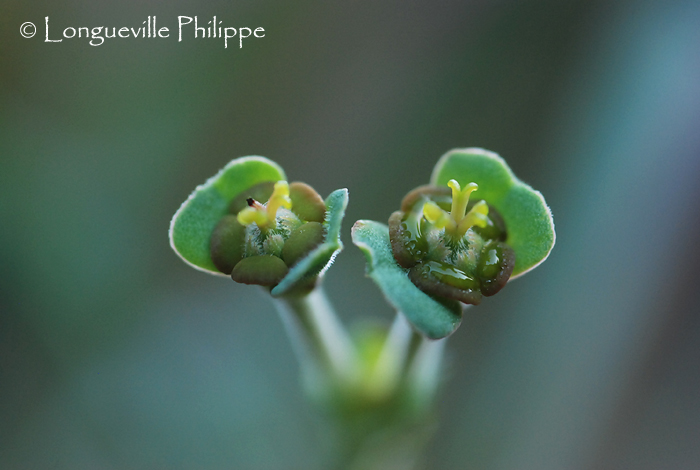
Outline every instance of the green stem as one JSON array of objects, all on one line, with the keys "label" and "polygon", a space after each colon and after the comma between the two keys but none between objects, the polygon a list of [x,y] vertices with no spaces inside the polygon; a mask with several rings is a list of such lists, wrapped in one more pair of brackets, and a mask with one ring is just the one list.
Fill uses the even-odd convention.
[{"label": "green stem", "polygon": [[307,295],[272,298],[292,343],[293,348],[299,360],[305,378],[316,381],[324,379],[324,370],[328,369],[334,377],[345,383],[353,383],[357,378],[359,370],[355,348],[346,330],[339,320],[321,287],[316,287]]},{"label": "green stem", "polygon": [[400,382],[411,352],[411,345],[418,334],[414,331],[402,313],[398,312],[388,333],[381,352],[372,373],[372,378],[369,383],[368,387],[371,394],[377,399],[388,395],[394,392],[398,386]]},{"label": "green stem", "polygon": [[436,340],[431,340],[421,336],[421,341],[410,365],[407,374],[408,387],[413,397],[415,405],[420,409],[425,409],[429,407],[432,402],[440,382],[440,376],[442,369],[442,364],[446,342],[446,339]]},{"label": "green stem", "polygon": [[422,453],[438,427],[430,410],[440,380],[441,366],[446,340],[434,341],[428,340],[412,328],[401,312],[398,311],[371,375],[369,391],[374,399],[389,405],[392,400],[400,399],[401,388],[407,392],[404,411],[387,412],[386,406],[367,413],[364,420],[345,422],[346,447],[335,467],[339,470],[416,470],[423,467]]},{"label": "green stem", "polygon": [[[374,367],[364,372],[371,375],[362,379],[362,369],[356,349],[321,288],[317,287],[309,295],[281,297],[273,299],[300,363],[305,387],[313,396],[322,397],[328,392],[335,393],[341,390],[350,395],[337,402],[352,407],[336,416],[341,439],[336,469],[341,470],[405,470],[417,468],[423,449],[435,430],[435,424],[429,411],[439,380],[445,340],[432,341],[415,332],[403,315],[398,312]],[[408,407],[401,411],[401,393],[407,393]]]},{"label": "green stem", "polygon": [[381,429],[362,436],[354,443],[353,452],[332,468],[339,470],[416,470],[423,467],[423,451],[436,430],[436,422],[429,420],[414,423],[403,423],[398,426]]}]

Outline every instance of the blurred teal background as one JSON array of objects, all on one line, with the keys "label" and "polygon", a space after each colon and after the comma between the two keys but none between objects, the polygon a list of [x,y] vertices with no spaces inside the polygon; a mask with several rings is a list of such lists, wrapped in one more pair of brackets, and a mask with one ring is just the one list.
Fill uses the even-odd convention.
[{"label": "blurred teal background", "polygon": [[[553,211],[559,240],[548,262],[468,313],[448,344],[449,372],[438,403],[442,425],[426,456],[430,469],[700,469],[700,299],[697,269],[700,257],[700,1],[357,1],[115,2],[0,1],[0,469],[324,469],[333,437],[323,417],[304,400],[298,385],[298,368],[271,303],[258,290],[191,270],[171,252],[167,238],[168,221],[190,191],[234,157],[259,153],[280,162],[292,180],[305,180],[324,194],[347,186],[351,197],[343,232],[346,248],[326,277],[326,288],[345,319],[391,319],[391,310],[364,274],[364,258],[350,242],[349,227],[359,218],[386,220],[408,190],[426,182],[437,158],[453,147],[481,146],[502,154],[519,177],[543,192]],[[227,49],[216,39],[113,39],[96,48],[79,39],[43,43],[43,17],[50,16],[53,35],[66,26],[139,26],[150,14],[173,31],[179,15],[220,18],[227,26],[265,27],[267,37]],[[18,27],[27,20],[40,26],[36,38],[22,39]]]}]

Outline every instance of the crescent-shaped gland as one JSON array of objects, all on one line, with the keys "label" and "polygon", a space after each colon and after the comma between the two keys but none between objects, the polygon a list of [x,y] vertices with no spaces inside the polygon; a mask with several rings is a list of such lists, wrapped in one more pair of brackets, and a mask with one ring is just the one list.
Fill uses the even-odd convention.
[{"label": "crescent-shaped gland", "polygon": [[497,293],[505,286],[511,275],[515,264],[515,252],[506,244],[502,242],[491,242],[485,246],[482,250],[477,268],[477,272],[481,283],[481,293],[486,296],[491,296]]},{"label": "crescent-shaped gland", "polygon": [[316,222],[308,222],[293,231],[285,242],[282,251],[282,258],[286,265],[290,267],[304,257],[316,247],[322,243],[324,239],[324,233],[323,224]]},{"label": "crescent-shaped gland", "polygon": [[406,213],[410,212],[414,205],[423,197],[433,201],[445,210],[449,210],[451,206],[451,189],[447,187],[428,185],[423,185],[412,190],[408,193],[404,197],[401,203],[401,211]]},{"label": "crescent-shaped gland", "polygon": [[468,304],[479,305],[482,299],[482,295],[477,282],[460,272],[455,268],[437,262],[429,261],[430,262],[420,263],[409,270],[409,277],[413,284],[426,293],[434,296],[456,300]]},{"label": "crescent-shaped gland", "polygon": [[326,209],[325,203],[319,194],[310,186],[301,182],[294,182],[289,185],[289,195],[292,202],[292,206],[291,210],[304,221],[322,223],[325,217]]},{"label": "crescent-shaped gland", "polygon": [[388,222],[390,242],[393,254],[395,259],[399,265],[405,268],[410,268],[420,261],[424,257],[427,250],[427,243],[416,233],[413,234],[405,222],[406,214],[401,211],[395,211],[390,217]]},{"label": "crescent-shaped gland", "polygon": [[244,249],[245,227],[238,222],[236,216],[232,215],[225,215],[219,222],[213,231],[210,240],[210,255],[213,262],[217,269],[225,274],[231,274],[234,267],[244,257]]},{"label": "crescent-shaped gland", "polygon": [[[485,240],[494,240],[505,241],[507,238],[507,232],[505,222],[502,216],[492,205],[488,205],[489,208],[486,227],[473,226],[472,229]],[[468,210],[472,209],[475,204],[480,202],[480,200],[470,201],[468,208]]]},{"label": "crescent-shaped gland", "polygon": [[271,255],[259,255],[245,258],[235,265],[231,274],[232,279],[237,282],[247,284],[251,284],[272,287],[276,285],[285,277],[289,270],[287,266],[281,258]]}]

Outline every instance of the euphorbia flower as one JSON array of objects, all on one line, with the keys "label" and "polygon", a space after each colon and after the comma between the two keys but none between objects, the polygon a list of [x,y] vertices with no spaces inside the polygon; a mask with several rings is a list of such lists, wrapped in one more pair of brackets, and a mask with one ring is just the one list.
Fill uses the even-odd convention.
[{"label": "euphorbia flower", "polygon": [[197,188],[173,217],[170,230],[171,246],[188,263],[199,269],[215,274],[231,275],[233,281],[270,287],[274,296],[304,292],[313,287],[316,281],[342,247],[339,237],[340,224],[347,202],[347,190],[337,190],[325,201],[307,184],[298,182],[288,183],[281,168],[273,162],[262,157],[244,157],[232,161],[215,176]]},{"label": "euphorbia flower", "polygon": [[438,161],[428,185],[414,189],[404,197],[400,211],[394,212],[389,219],[388,230],[376,222],[358,221],[353,230],[353,240],[368,257],[368,273],[384,292],[390,303],[403,312],[416,328],[432,339],[446,336],[456,329],[461,320],[461,313],[450,301],[458,301],[468,304],[479,304],[483,296],[493,295],[502,289],[507,281],[532,269],[546,259],[556,240],[551,213],[541,194],[516,178],[503,159],[494,153],[481,149],[471,148],[450,151]]},{"label": "euphorbia flower", "polygon": [[471,182],[463,189],[457,180],[451,178],[446,187],[424,186],[410,192],[402,204],[402,210],[396,212],[389,218],[389,231],[393,254],[398,263],[409,270],[409,277],[414,284],[427,293],[471,304],[479,304],[483,295],[494,295],[505,285],[514,267],[515,253],[503,240],[507,239],[506,229],[500,215],[483,200],[470,202],[470,195],[478,189],[478,184]]}]

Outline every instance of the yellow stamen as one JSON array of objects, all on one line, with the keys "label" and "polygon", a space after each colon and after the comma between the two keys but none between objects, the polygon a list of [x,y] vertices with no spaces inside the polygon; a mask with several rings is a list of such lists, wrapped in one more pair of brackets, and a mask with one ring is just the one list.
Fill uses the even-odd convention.
[{"label": "yellow stamen", "polygon": [[268,220],[267,213],[266,215],[265,211],[252,206],[244,208],[237,216],[237,219],[240,224],[246,226],[255,223],[262,228],[267,226]]},{"label": "yellow stamen", "polygon": [[452,211],[448,213],[432,201],[426,202],[423,208],[423,216],[438,229],[444,228],[452,237],[459,238],[463,237],[469,228],[476,225],[483,228],[488,225],[488,206],[485,201],[480,201],[474,205],[470,211],[466,212],[469,200],[470,194],[478,188],[477,183],[469,183],[463,190],[455,179],[448,181],[448,185],[452,190]]},{"label": "yellow stamen", "polygon": [[485,201],[478,201],[458,224],[458,232],[463,235],[471,227],[476,225],[482,228],[486,227],[488,224],[488,220],[487,216],[489,211],[488,206]]},{"label": "yellow stamen", "polygon": [[275,228],[276,224],[277,212],[280,207],[291,209],[292,203],[289,194],[289,187],[287,181],[279,181],[275,183],[273,192],[267,204],[263,205],[256,201],[251,199],[249,201],[249,207],[244,208],[237,216],[237,220],[243,225],[257,224],[259,228],[264,229]]},{"label": "yellow stamen", "polygon": [[273,227],[276,219],[277,212],[280,207],[283,207],[291,210],[292,204],[289,194],[289,184],[285,181],[279,181],[275,183],[273,192],[267,204],[266,210],[268,218],[273,222]]},{"label": "yellow stamen", "polygon": [[438,229],[446,228],[446,230],[451,231],[456,228],[456,224],[450,214],[442,209],[434,202],[430,201],[425,203],[423,207],[423,216]]}]

